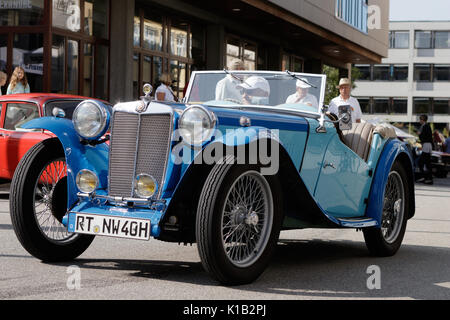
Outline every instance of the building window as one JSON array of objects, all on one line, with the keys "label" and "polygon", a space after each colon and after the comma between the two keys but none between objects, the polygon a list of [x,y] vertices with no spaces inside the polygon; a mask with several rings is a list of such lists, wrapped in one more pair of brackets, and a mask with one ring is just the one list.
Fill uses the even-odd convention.
[{"label": "building window", "polygon": [[84,12],[85,10],[84,19],[84,26],[85,34],[90,36],[94,36],[99,38],[108,39],[108,28],[109,24],[108,19],[108,6],[109,0],[84,0]]},{"label": "building window", "polygon": [[429,98],[413,98],[413,114],[418,114],[416,115],[425,114],[432,114],[431,101],[431,99]]},{"label": "building window", "polygon": [[435,34],[435,48],[438,49],[446,49],[450,48],[450,31],[436,31]]},{"label": "building window", "polygon": [[359,72],[358,81],[362,80],[366,81],[370,81],[371,79],[371,65],[367,65],[357,64],[356,63],[355,68],[357,68]]},{"label": "building window", "polygon": [[392,101],[391,114],[407,114],[407,110],[408,100],[404,98],[393,98]]},{"label": "building window", "polygon": [[286,53],[282,55],[282,71],[288,70],[292,72],[303,72],[304,70],[304,60],[301,58],[297,56]]},{"label": "building window", "polygon": [[431,81],[431,75],[432,69],[430,64],[415,64],[414,67],[414,81],[419,81],[417,82],[426,81]]},{"label": "building window", "polygon": [[364,33],[368,33],[368,7],[367,0],[336,0],[336,17],[337,17],[353,27]]},{"label": "building window", "polygon": [[162,73],[167,72],[171,75],[172,81],[172,89],[179,99],[183,98],[189,79],[190,72],[204,67],[205,52],[204,45],[204,29],[191,22],[179,17],[165,16],[155,9],[149,10],[137,6],[134,21],[134,37],[133,41],[134,45],[133,66],[133,91],[134,98],[138,98],[142,93],[141,91],[144,84],[149,82],[154,88],[154,93],[160,83],[159,79]]},{"label": "building window", "polygon": [[357,99],[360,105],[362,113],[365,114],[371,114],[371,102],[370,98],[366,97],[358,97]]},{"label": "building window", "polygon": [[409,47],[409,31],[391,31],[390,34],[390,48],[393,49],[408,49]]},{"label": "building window", "polygon": [[443,99],[435,98],[433,102],[433,114],[448,115],[450,114],[450,99]]},{"label": "building window", "polygon": [[389,81],[391,78],[391,74],[390,65],[374,65],[373,68],[373,80],[378,81]]},{"label": "building window", "polygon": [[373,101],[373,113],[376,114],[388,114],[389,112],[389,98],[374,98]]},{"label": "building window", "polygon": [[434,65],[433,68],[433,75],[434,81],[450,81],[450,65]]},{"label": "building window", "polygon": [[407,65],[393,65],[392,68],[392,80],[397,81],[408,81],[408,75],[409,69]]},{"label": "building window", "polygon": [[420,49],[427,49],[432,48],[432,31],[416,31],[415,34],[415,48]]},{"label": "building window", "polygon": [[53,28],[56,27],[74,32],[80,31],[81,27],[81,13],[80,0],[53,0],[52,21]]},{"label": "building window", "polygon": [[17,33],[13,35],[13,60],[12,67],[13,69],[18,66],[24,68],[30,88],[30,91],[35,92],[43,92],[43,72],[44,74],[43,65],[44,58],[43,51],[43,34]]},{"label": "building window", "polygon": [[239,59],[243,61],[245,66],[245,70],[256,70],[256,58],[257,54],[256,45],[245,40],[235,37],[230,37],[227,39],[226,52],[226,67],[229,68],[235,59]]},{"label": "building window", "polygon": [[[0,26],[22,26],[39,25],[43,24],[44,16],[44,4],[45,0],[29,0],[27,1],[8,1],[9,2],[16,2],[13,4],[17,7],[13,9],[0,8]],[[3,1],[3,5],[7,5],[7,1]]]}]

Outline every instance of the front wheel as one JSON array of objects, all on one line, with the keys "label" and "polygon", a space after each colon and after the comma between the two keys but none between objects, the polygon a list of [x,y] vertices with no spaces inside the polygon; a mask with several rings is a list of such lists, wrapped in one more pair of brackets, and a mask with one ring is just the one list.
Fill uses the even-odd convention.
[{"label": "front wheel", "polygon": [[49,262],[68,261],[75,258],[85,251],[93,240],[93,236],[69,233],[62,223],[62,219],[67,210],[67,167],[63,150],[58,140],[50,139],[41,142],[32,147],[21,160],[16,170],[11,184],[10,199],[10,211],[13,228],[23,247],[32,255],[39,259]]},{"label": "front wheel", "polygon": [[262,176],[259,165],[245,165],[217,164],[211,172],[206,181],[201,194],[197,212],[196,233],[199,254],[205,269],[214,278],[226,285],[236,285],[250,283],[260,276],[268,264],[277,242],[279,236],[282,218],[279,183],[276,176]]},{"label": "front wheel", "polygon": [[373,228],[363,229],[365,241],[370,253],[375,256],[392,256],[397,252],[401,245],[405,233],[407,222],[407,215],[409,211],[409,186],[405,171],[397,161],[393,166],[389,174],[384,193],[383,210],[381,222],[381,227],[377,228]]}]

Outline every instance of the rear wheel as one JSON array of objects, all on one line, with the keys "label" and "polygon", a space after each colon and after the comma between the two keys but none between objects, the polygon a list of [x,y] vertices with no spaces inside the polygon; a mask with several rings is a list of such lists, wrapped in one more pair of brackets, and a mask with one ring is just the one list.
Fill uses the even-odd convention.
[{"label": "rear wheel", "polygon": [[62,219],[67,210],[67,167],[63,150],[58,140],[53,139],[43,141],[32,147],[22,159],[17,168],[11,184],[10,201],[10,211],[13,228],[19,240],[24,248],[35,257],[44,261],[66,261],[74,259],[87,249],[94,237],[90,236],[69,233],[62,223]]},{"label": "rear wheel", "polygon": [[384,193],[383,210],[380,228],[373,228],[363,229],[364,236],[366,244],[371,254],[377,256],[391,256],[395,254],[400,247],[404,237],[407,223],[407,214],[409,211],[409,189],[405,171],[397,161],[390,171]]},{"label": "rear wheel", "polygon": [[220,282],[227,285],[235,285],[249,283],[259,277],[266,267],[275,248],[279,235],[282,217],[281,210],[279,184],[276,176],[262,176],[259,166],[244,165],[218,164],[211,172],[203,188],[198,206],[196,232],[198,249],[204,268],[216,279]]}]

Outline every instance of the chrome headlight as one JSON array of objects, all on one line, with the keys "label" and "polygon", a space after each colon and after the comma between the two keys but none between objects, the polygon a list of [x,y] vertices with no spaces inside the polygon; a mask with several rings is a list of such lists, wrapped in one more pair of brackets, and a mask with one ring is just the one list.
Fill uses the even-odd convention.
[{"label": "chrome headlight", "polygon": [[85,169],[80,171],[77,175],[76,180],[76,184],[78,188],[81,192],[89,194],[93,192],[97,189],[99,182],[97,175],[93,172],[89,170]]},{"label": "chrome headlight", "polygon": [[96,101],[92,100],[87,100],[80,103],[76,108],[73,115],[72,120],[75,129],[79,135],[83,138],[87,140],[95,140],[99,138],[106,133],[109,125],[109,114],[106,110],[106,108]]},{"label": "chrome headlight", "polygon": [[192,145],[197,146],[201,145],[210,139],[215,129],[216,123],[216,118],[214,114],[205,108],[201,106],[191,106],[184,111],[181,116],[179,120],[179,127],[180,133],[183,139],[188,143]]}]

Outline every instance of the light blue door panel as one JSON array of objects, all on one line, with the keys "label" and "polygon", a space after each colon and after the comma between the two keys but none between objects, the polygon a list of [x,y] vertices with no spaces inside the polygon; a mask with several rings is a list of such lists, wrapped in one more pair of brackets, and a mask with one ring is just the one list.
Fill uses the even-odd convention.
[{"label": "light blue door panel", "polygon": [[369,175],[370,167],[356,154],[342,143],[336,134],[331,140],[326,151],[320,174],[314,195],[316,200],[327,213],[337,218],[342,217],[359,217],[364,216],[366,206],[365,199],[369,192],[371,179]]}]

